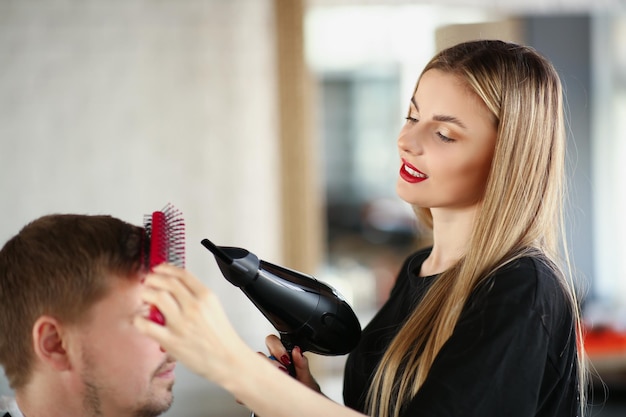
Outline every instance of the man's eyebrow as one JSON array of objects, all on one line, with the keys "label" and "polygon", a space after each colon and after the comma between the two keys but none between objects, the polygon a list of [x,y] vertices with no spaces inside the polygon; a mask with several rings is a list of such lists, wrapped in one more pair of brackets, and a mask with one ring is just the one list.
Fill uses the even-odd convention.
[{"label": "man's eyebrow", "polygon": [[[460,120],[457,117],[448,115],[434,115],[433,120],[441,122],[451,123],[455,124],[464,129],[467,129],[466,125]],[[416,102],[414,98],[415,97],[411,97],[411,102],[415,108],[418,113],[419,113],[419,107]]]}]

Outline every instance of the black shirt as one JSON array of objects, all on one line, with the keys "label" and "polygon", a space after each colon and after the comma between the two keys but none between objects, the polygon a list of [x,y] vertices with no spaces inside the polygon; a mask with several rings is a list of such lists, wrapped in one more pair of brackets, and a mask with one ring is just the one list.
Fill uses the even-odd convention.
[{"label": "black shirt", "polygon": [[[452,335],[439,352],[423,385],[413,399],[403,409],[401,417],[435,416],[460,417],[532,417],[572,417],[578,415],[578,390],[576,358],[576,340],[572,314],[563,288],[550,268],[537,259],[526,257],[515,261],[495,273],[475,290],[466,304]],[[383,353],[400,328],[437,276],[419,277],[419,271],[430,250],[423,250],[406,259],[388,300],[363,331],[359,344],[347,359],[344,382],[344,404],[358,411],[365,412],[365,399],[370,382]]]}]

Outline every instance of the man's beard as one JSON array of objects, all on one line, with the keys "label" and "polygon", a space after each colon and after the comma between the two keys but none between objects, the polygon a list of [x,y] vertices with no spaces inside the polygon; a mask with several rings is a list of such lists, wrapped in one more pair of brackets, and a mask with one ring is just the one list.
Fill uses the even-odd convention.
[{"label": "man's beard", "polygon": [[[83,383],[85,387],[85,395],[83,401],[83,405],[86,412],[86,416],[100,417],[104,416],[102,400],[102,391],[107,389],[102,387],[92,373],[93,368],[93,362],[86,355],[84,356],[86,369],[82,376]],[[136,404],[134,409],[128,410],[128,415],[135,417],[156,417],[161,415],[171,407],[173,399],[172,391],[174,380],[167,386],[167,390],[170,394],[169,400],[162,399],[158,401],[152,393],[142,404]],[[166,359],[157,369],[153,374],[152,379],[167,364],[171,362],[171,359]]]},{"label": "man's beard", "polygon": [[[100,389],[96,383],[90,382],[88,380],[84,380],[85,388],[85,396],[83,402],[83,404],[88,416],[99,417],[104,416],[102,409],[102,402],[100,396]],[[148,401],[144,404],[140,404],[136,409],[131,411],[129,415],[136,417],[155,417],[159,416],[168,410],[171,406],[173,402],[173,394],[169,401],[160,403],[153,401]],[[172,392],[173,382],[168,387],[168,392]]]}]

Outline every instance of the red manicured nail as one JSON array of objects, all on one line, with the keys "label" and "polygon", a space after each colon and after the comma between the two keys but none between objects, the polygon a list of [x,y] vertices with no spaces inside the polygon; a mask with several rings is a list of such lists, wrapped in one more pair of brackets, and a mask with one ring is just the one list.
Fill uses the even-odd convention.
[{"label": "red manicured nail", "polygon": [[284,372],[288,374],[289,374],[289,372],[287,368],[280,366],[279,369]]},{"label": "red manicured nail", "polygon": [[291,364],[291,360],[289,356],[286,354],[282,356],[281,357],[281,363],[283,363],[285,365],[289,365]]},{"label": "red manicured nail", "polygon": [[152,321],[160,325],[165,325],[165,319],[163,315],[158,309],[158,308],[151,304],[148,316],[148,318]]}]

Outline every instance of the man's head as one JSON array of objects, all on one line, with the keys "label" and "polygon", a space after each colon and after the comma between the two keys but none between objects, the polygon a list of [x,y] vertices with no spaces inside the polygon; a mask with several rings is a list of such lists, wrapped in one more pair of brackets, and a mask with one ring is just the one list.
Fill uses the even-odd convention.
[{"label": "man's head", "polygon": [[28,392],[29,385],[34,384],[41,390],[41,385],[81,398],[85,409],[111,415],[157,416],[167,409],[172,401],[173,370],[174,362],[155,342],[137,332],[132,324],[133,317],[144,308],[139,296],[142,278],[143,229],[109,216],[49,215],[30,223],[4,245],[0,253],[0,335],[0,361],[15,393]]}]

